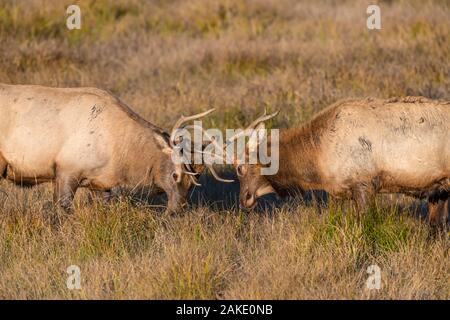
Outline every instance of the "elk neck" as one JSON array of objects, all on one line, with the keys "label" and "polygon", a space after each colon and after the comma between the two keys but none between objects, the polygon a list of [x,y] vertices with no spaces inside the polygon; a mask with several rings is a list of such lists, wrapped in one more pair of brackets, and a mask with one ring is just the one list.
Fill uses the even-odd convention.
[{"label": "elk neck", "polygon": [[139,125],[139,126],[134,125],[132,130],[127,130],[124,136],[121,158],[120,162],[122,167],[121,173],[122,179],[126,181],[126,184],[135,186],[142,185],[150,185],[158,175],[160,170],[160,163],[166,155],[161,152],[154,141],[154,128]]},{"label": "elk neck", "polygon": [[301,190],[322,189],[320,170],[317,166],[317,160],[320,147],[320,140],[321,130],[313,128],[310,122],[302,127],[284,130],[280,133],[279,150],[279,171],[274,175],[266,177],[274,188],[281,193],[288,192],[294,190]]}]

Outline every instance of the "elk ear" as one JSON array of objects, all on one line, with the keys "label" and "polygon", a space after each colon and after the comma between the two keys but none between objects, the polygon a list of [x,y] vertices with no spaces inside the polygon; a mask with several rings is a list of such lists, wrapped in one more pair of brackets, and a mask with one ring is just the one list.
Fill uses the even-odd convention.
[{"label": "elk ear", "polygon": [[171,155],[173,151],[169,143],[169,142],[168,138],[160,134],[156,133],[154,133],[154,137],[156,142],[164,153]]},{"label": "elk ear", "polygon": [[260,130],[265,130],[265,125],[262,121],[254,128],[251,134],[247,146],[248,144],[248,149],[250,153],[252,152],[256,152],[257,150],[258,145],[262,142],[262,139],[265,139],[264,133],[265,132]]}]

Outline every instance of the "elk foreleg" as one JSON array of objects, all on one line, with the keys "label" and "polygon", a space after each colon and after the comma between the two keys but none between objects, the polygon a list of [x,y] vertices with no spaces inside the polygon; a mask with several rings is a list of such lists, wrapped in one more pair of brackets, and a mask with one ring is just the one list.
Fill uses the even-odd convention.
[{"label": "elk foreleg", "polygon": [[373,205],[375,201],[375,188],[371,183],[367,184],[362,183],[355,185],[352,189],[352,199],[355,204],[355,208],[358,215],[366,211],[369,207]]},{"label": "elk foreleg", "polygon": [[7,167],[7,163],[6,161],[0,153],[0,178],[5,177],[6,175]]},{"label": "elk foreleg", "polygon": [[72,203],[76,192],[79,185],[78,179],[76,177],[68,175],[58,175],[56,179],[55,179],[53,183],[54,187],[54,196],[53,198],[54,204],[59,206],[67,212],[72,212]]}]

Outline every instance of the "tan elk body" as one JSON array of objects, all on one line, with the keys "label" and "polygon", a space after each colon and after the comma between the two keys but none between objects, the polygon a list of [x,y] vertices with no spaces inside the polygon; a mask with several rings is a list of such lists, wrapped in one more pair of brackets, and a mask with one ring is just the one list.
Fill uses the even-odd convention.
[{"label": "tan elk body", "polygon": [[54,182],[54,199],[64,208],[69,208],[78,187],[87,187],[93,190],[108,191],[117,186],[152,186],[167,193],[168,197],[168,211],[177,211],[183,203],[189,188],[202,167],[196,166],[197,172],[191,167],[186,169],[183,164],[175,165],[171,158],[170,134],[142,119],[117,98],[105,91],[93,88],[51,88],[39,86],[5,85],[0,83],[0,176],[21,185],[32,185],[44,182]]},{"label": "tan elk body", "polygon": [[[273,191],[283,194],[295,190],[324,190],[335,196],[351,197],[362,207],[376,192],[393,193],[402,193],[422,198],[428,197],[429,203],[429,215],[432,222],[439,224],[446,218],[450,185],[450,102],[434,101],[419,97],[409,97],[401,99],[381,100],[377,99],[349,100],[339,102],[322,111],[309,122],[301,127],[285,130],[280,133],[279,146],[279,158],[280,166],[277,174],[263,176],[260,172],[261,165],[242,165],[236,166],[241,185],[240,200],[242,206],[250,208],[255,205],[257,197]],[[255,121],[252,129],[262,128],[264,122]]]}]

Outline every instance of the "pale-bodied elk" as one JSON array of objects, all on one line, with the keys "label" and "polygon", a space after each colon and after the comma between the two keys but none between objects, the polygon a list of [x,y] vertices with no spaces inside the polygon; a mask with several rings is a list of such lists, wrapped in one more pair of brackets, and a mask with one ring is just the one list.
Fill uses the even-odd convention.
[{"label": "pale-bodied elk", "polygon": [[[353,199],[359,212],[374,199],[376,193],[400,193],[428,200],[428,215],[431,225],[444,226],[448,216],[448,201],[450,189],[450,102],[430,100],[422,97],[408,97],[383,100],[370,98],[340,101],[332,105],[316,115],[311,121],[297,128],[288,129],[280,132],[279,141],[279,171],[273,175],[261,175],[262,164],[234,164],[240,181],[240,203],[242,207],[250,209],[254,207],[258,197],[271,192],[286,194],[306,190],[324,190],[333,196]],[[254,130],[253,134],[264,128],[264,122],[277,114],[257,118],[247,129]],[[251,152],[256,146],[247,146],[246,153]],[[270,153],[271,143],[269,138],[268,147]]]},{"label": "pale-bodied elk", "polygon": [[[53,88],[38,86],[10,85],[0,84],[0,176],[22,186],[30,186],[45,182],[52,182],[54,187],[54,202],[66,210],[71,209],[74,196],[78,188],[83,187],[108,195],[111,189],[118,186],[138,187],[149,186],[156,192],[166,192],[168,199],[167,212],[178,212],[185,203],[188,191],[191,186],[198,183],[198,177],[204,168],[201,164],[191,165],[182,161],[173,161],[175,142],[172,135],[141,118],[119,99],[108,92],[94,88]],[[174,125],[173,132],[187,122],[208,115],[213,109],[190,117],[183,117]]]}]

